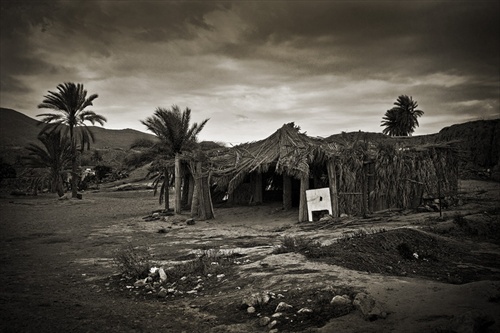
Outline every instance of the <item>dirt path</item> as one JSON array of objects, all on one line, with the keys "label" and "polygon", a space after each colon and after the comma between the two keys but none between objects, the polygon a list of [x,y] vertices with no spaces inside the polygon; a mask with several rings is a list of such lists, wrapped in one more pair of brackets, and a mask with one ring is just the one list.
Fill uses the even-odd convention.
[{"label": "dirt path", "polygon": [[[475,282],[460,284],[445,283],[410,271],[405,275],[380,274],[346,268],[325,259],[313,261],[298,253],[273,254],[285,237],[302,237],[329,244],[360,228],[367,231],[388,230],[403,226],[427,231],[449,226],[457,212],[445,211],[444,219],[436,224],[436,212],[406,215],[398,214],[371,221],[354,220],[343,228],[310,229],[295,223],[296,212],[283,212],[276,206],[216,209],[216,219],[190,226],[161,221],[145,222],[142,218],[159,207],[149,191],[116,192],[105,191],[97,193],[86,193],[83,200],[59,201],[48,195],[19,198],[7,196],[0,198],[0,307],[0,332],[56,332],[61,331],[84,332],[261,332],[269,330],[258,325],[258,317],[249,315],[240,309],[241,300],[247,295],[265,290],[286,295],[300,295],[310,291],[328,292],[341,288],[350,288],[357,292],[363,291],[373,296],[384,308],[388,318],[367,322],[355,311],[330,321],[317,332],[388,332],[456,331],[461,327],[471,327],[480,316],[495,319],[488,332],[500,331],[500,320],[496,316],[500,311],[500,274],[493,262],[498,260],[500,251],[497,245],[475,239],[452,238],[471,252],[470,262],[461,262],[462,266],[482,264],[483,275],[476,275]],[[243,255],[242,264],[237,267],[237,273],[201,295],[162,299],[135,289],[118,289],[114,283],[117,271],[112,261],[116,251],[129,242],[149,246],[156,260],[166,266],[206,249],[216,248]],[[498,219],[499,183],[463,182],[462,204],[459,208],[463,216],[485,211],[498,212],[492,217]],[[477,261],[473,258],[486,258],[487,253],[497,257]],[[364,257],[377,259],[377,252]]]}]

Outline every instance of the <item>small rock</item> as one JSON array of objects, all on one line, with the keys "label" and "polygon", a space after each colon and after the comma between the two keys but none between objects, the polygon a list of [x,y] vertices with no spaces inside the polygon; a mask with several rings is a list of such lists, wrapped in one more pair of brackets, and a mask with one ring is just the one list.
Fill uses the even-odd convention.
[{"label": "small rock", "polygon": [[139,279],[141,280],[137,280],[134,284],[135,287],[141,287],[145,285],[146,283],[146,279]]},{"label": "small rock", "polygon": [[278,322],[275,320],[273,321],[268,324],[268,328],[270,329],[274,328],[277,324]]},{"label": "small rock", "polygon": [[349,216],[347,214],[343,213],[341,215],[340,213],[340,218],[346,218]]},{"label": "small rock", "polygon": [[256,293],[252,294],[249,296],[245,297],[242,301],[242,305],[252,306],[259,305],[263,305],[267,304],[270,300],[270,295],[266,292],[259,292],[261,293]]},{"label": "small rock", "polygon": [[293,307],[293,306],[288,304],[284,302],[280,302],[277,306],[275,310],[275,312],[282,312],[280,311],[285,310]]},{"label": "small rock", "polygon": [[163,268],[159,268],[158,270],[159,276],[161,281],[164,282],[167,280],[167,276]]},{"label": "small rock", "polygon": [[177,291],[173,288],[168,288],[167,291],[168,294],[173,294]]},{"label": "small rock", "polygon": [[269,330],[269,333],[277,333],[280,331],[277,329],[273,329]]},{"label": "small rock", "polygon": [[256,309],[252,306],[251,306],[247,308],[247,313],[252,314],[256,312]]},{"label": "small rock", "polygon": [[313,311],[312,309],[308,308],[302,308],[296,312],[300,314],[303,313],[312,313]]},{"label": "small rock", "polygon": [[271,321],[272,320],[268,317],[266,316],[259,318],[259,325],[262,326],[267,326]]},{"label": "small rock", "polygon": [[186,222],[187,225],[195,225],[195,223],[196,223],[194,219],[190,218],[191,219],[187,219]]},{"label": "small rock", "polygon": [[225,274],[219,274],[215,277],[220,280],[221,279],[225,277]]},{"label": "small rock", "polygon": [[335,305],[343,306],[346,305],[350,305],[351,303],[350,299],[343,296],[337,295],[333,297],[330,303],[330,304]]},{"label": "small rock", "polygon": [[167,290],[163,288],[161,288],[157,295],[160,298],[165,298],[167,295]]},{"label": "small rock", "polygon": [[284,315],[283,314],[282,312],[277,312],[273,314],[272,317],[273,318],[278,318]]},{"label": "small rock", "polygon": [[385,311],[383,311],[379,303],[372,297],[366,294],[361,292],[356,295],[353,304],[356,309],[360,311],[364,319],[371,321],[376,320],[379,318],[386,318],[387,314]]},{"label": "small rock", "polygon": [[157,212],[154,213],[150,216],[154,218],[159,218],[160,216],[161,215]]}]

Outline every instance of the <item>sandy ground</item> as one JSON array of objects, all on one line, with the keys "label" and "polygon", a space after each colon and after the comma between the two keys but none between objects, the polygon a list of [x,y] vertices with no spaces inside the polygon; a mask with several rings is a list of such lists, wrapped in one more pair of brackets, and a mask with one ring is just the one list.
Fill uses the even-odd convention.
[{"label": "sandy ground", "polygon": [[[410,273],[406,276],[371,273],[325,262],[309,260],[299,253],[272,254],[286,236],[310,238],[328,244],[345,235],[360,229],[372,231],[405,227],[418,229],[429,227],[429,221],[439,221],[432,226],[449,225],[455,214],[472,214],[499,209],[500,187],[498,183],[474,181],[461,181],[462,205],[445,211],[442,220],[437,213],[401,214],[383,215],[380,219],[343,221],[343,227],[306,228],[296,222],[297,211],[283,212],[278,205],[216,209],[216,220],[199,221],[193,226],[162,221],[145,222],[142,218],[160,207],[150,191],[113,192],[109,189],[94,193],[85,193],[83,200],[58,200],[52,195],[46,194],[35,197],[13,197],[5,195],[0,198],[0,307],[0,332],[264,332],[269,330],[257,324],[258,317],[249,316],[238,307],[245,295],[263,291],[280,292],[294,290],[330,290],[347,287],[357,292],[363,291],[375,298],[388,314],[386,318],[373,321],[365,321],[357,310],[331,320],[320,328],[310,327],[307,331],[328,332],[473,332],[474,319],[480,317],[496,320],[483,332],[500,332],[500,273],[497,268],[479,260],[474,263],[489,272],[476,281],[459,284],[444,282]],[[243,255],[247,261],[238,267],[237,274],[201,295],[168,299],[159,299],[131,289],[113,287],[111,281],[116,280],[118,272],[112,261],[116,251],[129,242],[148,246],[159,264],[171,265],[190,254],[213,248]],[[476,239],[452,238],[479,258],[487,253],[500,258],[499,245]],[[167,233],[157,233],[162,228]],[[174,219],[182,221],[186,216]]]}]

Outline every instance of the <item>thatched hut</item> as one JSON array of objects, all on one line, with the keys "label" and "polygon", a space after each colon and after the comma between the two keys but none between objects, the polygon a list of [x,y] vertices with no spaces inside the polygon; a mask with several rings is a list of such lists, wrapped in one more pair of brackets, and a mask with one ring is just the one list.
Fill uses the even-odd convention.
[{"label": "thatched hut", "polygon": [[333,216],[338,216],[343,213],[350,215],[364,215],[371,212],[388,208],[414,208],[419,205],[424,194],[434,197],[450,196],[457,193],[457,181],[456,155],[449,145],[444,144],[429,146],[408,147],[404,141],[388,138],[382,140],[370,141],[359,139],[348,141],[328,141],[310,137],[300,132],[300,128],[293,123],[284,125],[266,139],[233,147],[223,158],[219,157],[219,171],[215,172],[218,188],[227,192],[228,201],[233,204],[258,204],[277,200],[281,201],[285,210],[295,206],[299,208],[298,221],[306,221],[308,217],[306,191],[310,189],[329,188]]}]

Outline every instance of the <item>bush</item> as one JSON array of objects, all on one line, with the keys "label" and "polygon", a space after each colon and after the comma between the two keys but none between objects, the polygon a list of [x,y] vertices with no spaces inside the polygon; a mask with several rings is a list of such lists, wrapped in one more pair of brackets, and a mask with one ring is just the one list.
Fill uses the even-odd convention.
[{"label": "bush", "polygon": [[327,256],[332,256],[332,253],[329,253],[330,248],[328,246],[324,246],[318,241],[313,240],[305,237],[295,237],[285,236],[283,240],[281,245],[274,249],[273,253],[277,254],[293,252],[302,254],[309,258],[317,258]]},{"label": "bush", "polygon": [[124,159],[124,163],[127,167],[131,167],[136,168],[144,165],[152,161],[152,156],[149,154],[142,152],[131,152],[126,155]]},{"label": "bush", "polygon": [[149,273],[149,269],[153,266],[152,259],[151,261],[152,256],[146,247],[139,246],[135,247],[129,243],[116,252],[113,260],[115,264],[119,269],[122,274],[130,278],[134,278],[138,279],[147,277]]},{"label": "bush", "polygon": [[98,180],[100,181],[107,177],[108,175],[112,174],[112,168],[109,166],[103,165],[99,165],[95,167],[95,174]]},{"label": "bush", "polygon": [[175,266],[168,270],[169,279],[177,280],[184,276],[188,276],[192,275],[194,276],[211,274],[215,275],[223,273],[226,274],[231,270],[231,266],[233,266],[234,261],[233,259],[235,255],[232,253],[228,253],[221,251],[218,249],[210,249],[208,250],[204,250],[198,258]]}]

